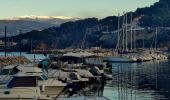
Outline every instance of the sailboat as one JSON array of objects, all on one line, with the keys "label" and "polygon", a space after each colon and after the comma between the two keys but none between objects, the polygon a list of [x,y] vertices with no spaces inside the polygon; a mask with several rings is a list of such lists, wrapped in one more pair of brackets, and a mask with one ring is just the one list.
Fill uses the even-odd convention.
[{"label": "sailboat", "polygon": [[157,48],[157,37],[158,31],[158,27],[156,27],[155,38],[155,47],[153,51],[151,52],[151,56],[153,59],[154,60],[165,60],[169,58],[164,54],[162,53],[164,52],[159,51]]},{"label": "sailboat", "polygon": [[[123,23],[121,29],[120,28],[120,16],[118,16],[118,33],[117,31],[118,35],[117,34],[118,38],[116,49],[117,56],[112,57],[112,56],[106,58],[106,61],[111,62],[117,62],[126,63],[137,62],[137,60],[135,56],[129,54],[128,49],[128,45],[127,47],[128,43],[128,36],[127,32],[128,34],[127,27],[128,29],[127,18],[127,14],[125,14],[125,18],[123,15]],[[131,18],[131,22],[132,24],[132,20]],[[130,27],[132,27],[131,24]]]}]

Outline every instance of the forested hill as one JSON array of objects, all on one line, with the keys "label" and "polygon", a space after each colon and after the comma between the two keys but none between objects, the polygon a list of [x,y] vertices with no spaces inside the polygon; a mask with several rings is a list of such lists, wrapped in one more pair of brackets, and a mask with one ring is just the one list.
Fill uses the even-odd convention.
[{"label": "forested hill", "polygon": [[161,1],[154,3],[156,4],[149,6],[151,7],[139,8],[137,9],[135,13],[134,11],[136,17],[137,16],[143,15],[142,19],[140,21],[143,26],[159,26],[170,27],[170,0],[159,0]]},{"label": "forested hill", "polygon": [[[31,40],[33,45],[33,49],[42,49],[61,48],[69,48],[67,47],[77,48],[81,46],[83,43],[84,47],[100,46],[108,48],[112,48],[115,47],[116,41],[116,39],[115,34],[108,34],[102,33],[108,31],[113,31],[117,29],[118,17],[116,16],[110,16],[103,19],[91,18],[80,20],[73,22],[67,22],[63,24],[62,24],[58,27],[52,27],[41,31],[37,31],[35,30],[22,35],[22,39],[24,40],[23,47],[24,50],[29,50],[30,48]],[[163,31],[159,30],[158,39],[158,46],[162,45],[163,46],[168,46],[168,42],[170,37],[168,27],[170,27],[170,0],[159,0],[161,1],[157,2],[149,7],[142,8],[138,8],[135,12],[130,12],[127,14],[133,13],[133,18],[137,18],[140,17],[139,24],[140,26],[145,27],[154,27],[156,26],[161,27],[165,27],[167,28]],[[153,39],[155,35],[150,35],[151,37],[146,40],[146,46],[150,47],[150,43]],[[154,33],[153,29],[152,31],[147,30],[145,35],[153,34]],[[14,36],[16,37],[12,37],[14,41],[18,41],[19,40],[19,36]],[[140,46],[141,42],[139,37],[138,43],[137,43],[140,48]],[[85,40],[84,42],[82,41]]]},{"label": "forested hill", "polygon": [[[58,48],[77,47],[81,47],[84,37],[86,37],[85,40],[86,47],[89,46],[94,46],[98,44],[97,42],[99,41],[101,36],[102,36],[101,31],[104,30],[116,30],[117,28],[117,22],[118,18],[115,16],[111,16],[113,17],[108,17],[104,19],[100,20],[99,20],[96,18],[88,18],[83,20],[79,20],[74,22],[68,22],[60,25],[60,27],[53,27],[46,29],[42,31],[36,31],[36,30],[26,33],[22,35],[22,39],[25,39],[29,42],[26,44],[30,45],[30,41],[32,40],[34,48],[40,49],[43,48]],[[14,36],[16,37],[12,37],[14,41],[18,41],[19,40],[19,36]]]}]

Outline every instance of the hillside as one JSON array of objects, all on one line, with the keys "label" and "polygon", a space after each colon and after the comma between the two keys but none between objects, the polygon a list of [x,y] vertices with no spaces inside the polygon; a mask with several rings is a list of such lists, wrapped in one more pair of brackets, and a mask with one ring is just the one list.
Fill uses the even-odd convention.
[{"label": "hillside", "polygon": [[141,25],[146,26],[155,26],[166,27],[170,27],[170,1],[168,0],[159,0],[161,1],[154,3],[156,4],[149,6],[151,7],[142,8],[138,8],[135,13],[134,15],[137,16],[143,15],[143,18],[140,20],[141,24]]},{"label": "hillside", "polygon": [[[105,48],[114,48],[116,44],[116,35],[113,33],[104,33],[102,32],[109,31],[113,31],[117,29],[118,16],[110,16],[103,19],[91,18],[84,19],[73,22],[67,22],[60,25],[60,27],[53,27],[39,31],[32,31],[27,33],[21,36],[24,39],[28,41],[23,46],[24,51],[25,50],[30,50],[30,45],[32,40],[33,48],[36,49],[40,49],[69,48],[67,47],[76,48],[80,47],[79,48],[83,45],[84,48],[95,46],[101,46]],[[155,34],[154,26],[161,27],[158,32],[158,40],[157,45],[162,47],[169,46],[170,30],[169,31],[170,23],[170,1],[168,0],[159,0],[161,1],[157,2],[149,7],[143,8],[139,8],[134,12],[130,12],[127,14],[133,13],[133,19],[141,17],[139,20],[138,25],[143,27],[146,29],[145,30],[141,32],[137,32],[137,47],[141,47],[142,46],[143,36],[148,37],[150,38],[145,38],[145,47],[151,47]],[[18,41],[20,37],[16,36],[12,38],[15,40],[13,41]],[[143,35],[139,34],[143,33]]]}]

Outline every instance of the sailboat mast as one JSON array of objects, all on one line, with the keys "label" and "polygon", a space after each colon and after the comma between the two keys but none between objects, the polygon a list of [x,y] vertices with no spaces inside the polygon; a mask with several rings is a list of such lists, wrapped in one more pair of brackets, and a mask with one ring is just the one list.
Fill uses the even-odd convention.
[{"label": "sailboat mast", "polygon": [[32,40],[31,38],[30,44],[31,48],[30,46],[31,50],[30,49],[31,53],[32,55],[32,48],[33,50],[32,44]]},{"label": "sailboat mast", "polygon": [[125,49],[125,29],[124,25],[125,27],[124,21],[125,23],[125,15],[124,17],[125,13],[123,13],[123,23],[122,27],[123,25],[122,29],[123,33],[121,34],[123,35],[122,40],[123,52]]},{"label": "sailboat mast", "polygon": [[134,35],[134,48],[136,51],[136,22],[135,22]]},{"label": "sailboat mast", "polygon": [[5,44],[4,46],[5,52],[5,58],[7,55],[6,47],[7,45],[6,46],[7,38],[7,29],[5,25],[5,42],[4,40]]},{"label": "sailboat mast", "polygon": [[143,51],[145,47],[145,32],[144,30],[143,39]]},{"label": "sailboat mast", "polygon": [[130,40],[131,43],[130,45],[131,51],[133,47],[132,46],[133,39],[132,36],[133,32],[132,29],[133,25],[132,20],[132,12],[131,15],[131,23],[130,21],[131,25],[130,36],[130,37],[131,42]]},{"label": "sailboat mast", "polygon": [[119,51],[120,46],[119,48],[120,42],[119,44],[120,34],[120,12],[118,15],[118,31],[117,44],[117,48]]},{"label": "sailboat mast", "polygon": [[21,55],[21,37],[22,39],[21,35],[22,33],[20,28],[19,32],[20,32],[19,36],[20,48],[19,46],[20,51],[19,49],[20,53],[20,57]]},{"label": "sailboat mast", "polygon": [[156,27],[155,38],[155,52],[157,49],[157,39],[158,27]]},{"label": "sailboat mast", "polygon": [[85,45],[86,39],[87,34],[91,31],[90,30],[88,27],[85,31],[85,33],[83,37],[82,42],[80,49],[82,50],[85,49]]},{"label": "sailboat mast", "polygon": [[127,28],[127,22],[128,24],[127,19],[127,12],[125,16],[126,20],[125,18],[126,23],[125,21],[126,25],[125,23],[125,36],[126,42],[125,40],[126,52],[128,49],[127,44],[128,46],[128,41]]}]

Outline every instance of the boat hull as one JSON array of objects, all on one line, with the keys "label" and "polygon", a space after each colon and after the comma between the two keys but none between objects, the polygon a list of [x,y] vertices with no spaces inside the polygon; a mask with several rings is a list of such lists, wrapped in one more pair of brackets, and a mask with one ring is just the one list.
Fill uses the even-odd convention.
[{"label": "boat hull", "polygon": [[52,86],[54,87],[47,86],[46,88],[45,86],[45,90],[46,91],[42,92],[42,94],[52,96],[53,97],[54,95],[54,97],[59,94],[60,94],[62,90],[63,90],[65,86],[59,86],[61,87],[57,86],[57,87]]},{"label": "boat hull", "polygon": [[138,61],[136,59],[132,59],[120,57],[108,57],[106,60],[106,61],[116,63],[133,63]]}]

